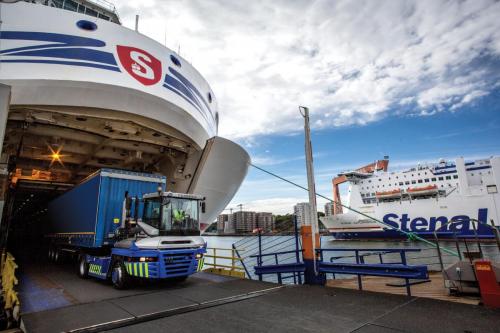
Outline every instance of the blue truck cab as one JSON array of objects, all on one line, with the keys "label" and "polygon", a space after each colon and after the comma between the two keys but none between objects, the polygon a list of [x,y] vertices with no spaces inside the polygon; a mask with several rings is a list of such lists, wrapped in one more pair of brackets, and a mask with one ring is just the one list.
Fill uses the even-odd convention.
[{"label": "blue truck cab", "polygon": [[49,204],[49,216],[52,223],[52,231],[48,236],[51,241],[49,249],[49,258],[56,261],[64,254],[73,253],[78,260],[78,275],[83,278],[92,277],[100,279],[110,279],[115,287],[119,289],[126,288],[135,278],[148,279],[184,279],[202,269],[206,243],[200,235],[199,212],[204,210],[204,198],[196,195],[165,192],[166,177],[157,175],[109,169],[102,169]]}]

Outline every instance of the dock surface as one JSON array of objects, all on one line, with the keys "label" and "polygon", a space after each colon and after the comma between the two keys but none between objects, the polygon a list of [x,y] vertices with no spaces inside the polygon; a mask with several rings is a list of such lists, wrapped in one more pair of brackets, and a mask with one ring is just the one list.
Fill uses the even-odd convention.
[{"label": "dock surface", "polygon": [[284,286],[263,282],[216,276],[204,273],[198,274],[181,283],[173,285],[159,284],[148,286],[141,286],[125,291],[114,290],[110,285],[92,279],[80,281],[72,270],[68,271],[62,267],[54,275],[54,269],[49,269],[53,276],[25,276],[38,281],[44,281],[44,285],[58,290],[60,294],[71,303],[55,302],[49,308],[40,311],[35,309],[23,315],[23,323],[27,332],[149,332],[266,332],[424,332],[497,332],[500,325],[500,312],[479,306],[421,298],[339,288],[312,286]]},{"label": "dock surface", "polygon": [[[430,282],[416,284],[411,286],[411,292],[412,296],[428,298],[447,301],[474,305],[478,305],[481,301],[479,296],[468,295],[456,296],[448,294],[448,290],[445,288],[443,278],[441,272],[433,272],[429,274]],[[369,276],[365,276],[362,278],[363,290],[401,295],[406,295],[406,288],[402,286],[400,287],[395,287],[387,284],[401,285],[405,280],[398,278],[381,277]],[[356,277],[352,278],[336,279],[327,280],[327,285],[331,287],[354,289],[358,289],[358,282]]]}]

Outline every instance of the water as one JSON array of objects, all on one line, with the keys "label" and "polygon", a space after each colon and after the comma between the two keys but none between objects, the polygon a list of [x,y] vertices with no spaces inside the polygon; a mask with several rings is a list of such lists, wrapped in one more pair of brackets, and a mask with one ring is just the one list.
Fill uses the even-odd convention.
[{"label": "water", "polygon": [[[420,252],[407,252],[407,263],[415,265],[427,265],[429,270],[434,271],[440,271],[439,259],[436,248],[420,241],[402,241],[398,240],[392,241],[347,241],[349,240],[336,241],[330,236],[322,236],[321,241],[321,247],[324,249],[353,249],[357,248],[380,249],[420,249]],[[242,257],[245,257],[246,266],[250,272],[256,263],[254,258],[248,257],[258,253],[257,236],[235,237],[204,236],[209,248],[221,248],[230,249],[235,242]],[[262,253],[268,253],[295,250],[295,241],[293,236],[262,236]],[[324,252],[324,261],[330,261],[355,262],[354,252],[334,251]],[[491,243],[482,243],[481,247],[485,257],[496,261],[500,261],[500,253],[495,242]],[[389,263],[400,262],[401,258],[399,253],[391,253],[383,256],[384,263]],[[454,263],[459,259],[455,256],[441,251],[443,256],[443,263],[445,267],[450,264]],[[279,263],[296,261],[295,254],[279,255]],[[442,241],[439,245],[456,252],[456,247],[455,242],[447,241]],[[380,259],[378,255],[365,256],[365,263],[379,263]],[[474,242],[468,241],[470,251],[477,251],[477,247]],[[274,257],[265,257],[264,264],[270,264],[274,263]],[[217,259],[217,263],[230,265],[232,260]],[[231,256],[231,252],[225,252],[219,251],[218,255]],[[466,250],[463,242],[459,244],[462,253]],[[206,262],[212,262],[210,258],[206,258]]]}]

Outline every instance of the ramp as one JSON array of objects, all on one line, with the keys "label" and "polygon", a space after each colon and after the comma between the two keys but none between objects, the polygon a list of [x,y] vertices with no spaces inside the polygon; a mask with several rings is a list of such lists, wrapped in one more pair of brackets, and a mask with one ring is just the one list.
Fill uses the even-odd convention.
[{"label": "ramp", "polygon": [[254,281],[229,278],[216,282],[208,275],[206,279],[202,273],[197,276],[177,286],[169,286],[150,292],[129,296],[112,298],[83,304],[79,304],[43,311],[26,314],[22,318],[22,324],[25,331],[41,333],[48,332],[94,332],[138,324],[144,322],[194,311],[253,298],[275,291],[281,287],[273,284]]}]

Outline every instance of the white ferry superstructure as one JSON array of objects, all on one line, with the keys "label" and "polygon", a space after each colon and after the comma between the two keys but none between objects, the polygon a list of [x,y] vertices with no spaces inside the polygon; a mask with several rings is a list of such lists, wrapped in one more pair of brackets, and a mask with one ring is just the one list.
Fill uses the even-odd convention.
[{"label": "white ferry superstructure", "polygon": [[425,237],[433,237],[435,230],[440,238],[459,237],[474,238],[476,230],[478,238],[494,238],[493,228],[499,228],[498,218],[500,206],[498,188],[500,181],[500,156],[465,162],[464,158],[458,158],[453,162],[441,160],[437,163],[422,165],[401,171],[387,172],[388,158],[359,169],[339,174],[334,180],[334,201],[340,201],[338,185],[343,182],[348,182],[348,201],[345,205],[362,213],[366,216],[334,204],[333,214],[320,219],[336,239],[386,239],[406,237],[409,232]]}]

